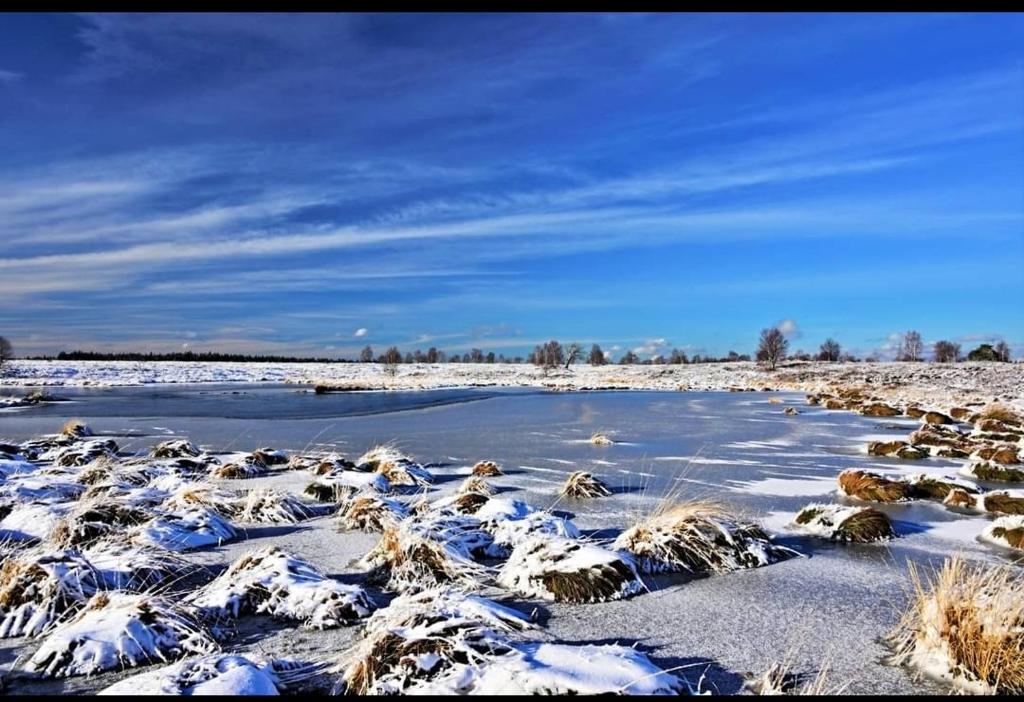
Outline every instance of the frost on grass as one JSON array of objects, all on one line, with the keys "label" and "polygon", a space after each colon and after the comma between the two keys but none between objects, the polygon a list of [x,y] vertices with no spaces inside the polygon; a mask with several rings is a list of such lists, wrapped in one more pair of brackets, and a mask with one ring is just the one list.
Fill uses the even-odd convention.
[{"label": "frost on grass", "polygon": [[156,458],[195,458],[202,454],[201,450],[190,441],[186,439],[175,439],[162,442],[152,447],[150,451],[150,456]]},{"label": "frost on grass", "polygon": [[134,667],[155,662],[172,660],[190,653],[212,653],[218,648],[212,637],[188,611],[162,598],[149,595],[113,592],[95,594],[78,614],[52,631],[25,665],[27,671],[53,678],[92,674],[109,670]]},{"label": "frost on grass", "polygon": [[798,513],[791,526],[796,531],[837,541],[850,542],[872,542],[891,539],[896,536],[889,519],[884,513],[869,507],[840,505],[836,504],[814,504],[804,508]]},{"label": "frost on grass", "polygon": [[980,537],[983,541],[1018,550],[1024,550],[1024,515],[1013,515],[997,518],[983,530]]},{"label": "frost on grass", "polygon": [[495,489],[480,476],[476,475],[471,475],[462,482],[457,490],[459,494],[474,493],[489,496],[495,494]]},{"label": "frost on grass", "polygon": [[596,545],[569,539],[540,536],[531,538],[516,547],[498,574],[498,583],[521,594],[559,602],[588,603],[622,599],[639,593],[643,587],[635,568],[628,556],[608,550]]},{"label": "frost on grass", "polygon": [[210,471],[211,477],[222,479],[248,479],[266,475],[269,471],[268,466],[255,455],[247,454],[229,462],[213,466]]},{"label": "frost on grass", "polygon": [[82,554],[96,570],[105,588],[139,591],[151,590],[152,588],[179,576],[189,569],[189,565],[180,557],[173,552],[150,545],[136,545],[124,536],[116,536],[111,538],[102,540],[85,549]]},{"label": "frost on grass", "polygon": [[359,469],[378,474],[384,477],[390,485],[402,487],[425,487],[433,482],[433,475],[421,465],[417,463],[391,445],[380,445],[364,453],[356,462]]},{"label": "frost on grass", "polygon": [[409,515],[409,509],[404,503],[372,493],[357,494],[345,501],[337,514],[336,521],[338,528],[342,530],[354,530],[370,532],[380,532],[389,527],[394,526]]},{"label": "frost on grass", "polygon": [[252,523],[285,524],[297,523],[315,516],[316,512],[308,505],[290,493],[270,488],[260,488],[249,491],[239,502],[237,516],[240,521]]},{"label": "frost on grass", "polygon": [[416,685],[445,674],[469,675],[494,657],[513,650],[507,636],[533,627],[523,614],[492,601],[450,587],[439,587],[399,596],[386,608],[379,610],[367,621],[365,638],[340,657],[337,670],[341,675],[336,691],[351,694],[396,694],[409,691]]},{"label": "frost on grass", "polygon": [[192,595],[188,601],[213,620],[233,619],[246,614],[268,614],[275,618],[300,622],[306,629],[326,629],[350,624],[369,615],[375,606],[361,587],[343,584],[326,576],[311,564],[274,547],[251,552],[235,561],[224,573]]},{"label": "frost on grass", "polygon": [[134,543],[150,544],[174,551],[185,551],[219,544],[236,538],[238,534],[233,525],[211,509],[197,505],[184,510],[156,517],[132,530],[131,538]]},{"label": "frost on grass", "polygon": [[591,498],[608,496],[612,493],[605,483],[587,471],[575,471],[568,476],[560,491],[561,496],[572,498]]},{"label": "frost on grass", "polygon": [[110,439],[96,439],[76,442],[66,446],[60,446],[42,455],[42,458],[52,461],[55,466],[68,467],[84,466],[98,459],[116,459],[118,448],[116,442]]},{"label": "frost on grass", "polygon": [[12,502],[8,504],[9,511],[0,521],[0,534],[6,539],[25,541],[45,540],[61,522],[68,509],[67,505],[56,505],[43,502],[34,502],[24,503],[18,499],[16,492]]},{"label": "frost on grass", "polygon": [[161,668],[124,679],[100,691],[98,695],[192,696],[211,695],[234,696],[275,696],[314,674],[317,670],[316,666],[295,663],[287,660],[274,660],[264,661],[231,654],[213,654],[184,660]]},{"label": "frost on grass", "polygon": [[85,604],[103,585],[99,573],[82,555],[74,551],[51,551],[31,550],[8,556],[0,567],[0,637],[36,636],[44,632],[61,617]]},{"label": "frost on grass", "polygon": [[911,492],[908,485],[898,480],[892,480],[871,472],[852,469],[841,471],[838,477],[838,481],[840,492],[847,496],[866,501],[886,503],[904,501],[911,499]]},{"label": "frost on grass", "polygon": [[387,478],[383,474],[348,470],[342,470],[320,475],[305,489],[305,493],[321,501],[335,501],[356,491],[371,490],[382,494],[387,493],[391,490],[391,486]]},{"label": "frost on grass", "polygon": [[656,573],[685,571],[695,573],[718,573],[762,566],[797,555],[795,551],[772,543],[767,533],[755,524],[741,522],[728,513],[720,504],[702,501],[690,501],[662,508],[650,517],[623,532],[613,544],[613,548],[627,552],[632,555],[643,573]]},{"label": "frost on grass", "polygon": [[926,675],[948,681],[956,688],[967,693],[1021,695],[1024,691],[1024,575],[1014,566],[968,565],[959,557],[945,560],[942,569],[926,583],[911,565],[911,579],[914,589],[908,611],[888,638],[895,651],[893,660],[896,664],[909,665]]},{"label": "frost on grass", "polygon": [[442,516],[424,523],[405,520],[396,526],[385,529],[377,545],[359,561],[359,565],[368,572],[370,580],[396,592],[413,592],[437,585],[457,584],[474,588],[484,569],[471,559],[483,552],[492,542],[491,537],[480,529],[478,520],[470,517],[454,517]]},{"label": "frost on grass", "polygon": [[171,512],[185,511],[198,507],[209,509],[226,518],[233,518],[239,511],[238,496],[235,492],[224,490],[217,486],[210,483],[185,483],[173,490],[160,506],[164,510]]},{"label": "frost on grass", "polygon": [[546,511],[540,511],[519,500],[492,498],[477,511],[475,516],[480,520],[481,528],[491,535],[493,542],[487,549],[487,556],[497,558],[505,558],[520,544],[532,538],[542,536],[576,539],[580,537],[579,529],[569,520]]},{"label": "frost on grass", "polygon": [[139,525],[152,518],[147,510],[119,501],[107,498],[98,498],[93,500],[81,501],[70,511],[66,517],[57,523],[48,537],[49,542],[61,548],[80,548],[90,545],[107,536],[124,532],[127,528]]}]

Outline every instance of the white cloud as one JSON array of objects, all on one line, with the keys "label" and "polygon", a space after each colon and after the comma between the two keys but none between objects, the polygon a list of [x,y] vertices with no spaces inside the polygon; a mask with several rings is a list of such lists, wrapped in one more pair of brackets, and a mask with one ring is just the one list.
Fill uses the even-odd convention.
[{"label": "white cloud", "polygon": [[801,337],[802,333],[795,321],[791,319],[784,319],[775,326],[786,337],[790,339],[797,339]]},{"label": "white cloud", "polygon": [[355,338],[362,338],[368,334],[368,329],[364,327],[356,330],[354,334]]}]

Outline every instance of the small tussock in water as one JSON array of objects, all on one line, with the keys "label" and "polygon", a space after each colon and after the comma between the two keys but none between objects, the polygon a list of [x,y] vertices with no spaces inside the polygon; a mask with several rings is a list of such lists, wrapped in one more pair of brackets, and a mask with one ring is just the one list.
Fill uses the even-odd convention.
[{"label": "small tussock in water", "polygon": [[1020,483],[1024,483],[1024,469],[1002,465],[988,461],[978,461],[968,465],[961,471],[964,475],[986,481]]},{"label": "small tussock in water", "polygon": [[575,471],[568,476],[560,491],[561,496],[572,498],[593,498],[610,496],[612,493],[605,483],[587,471]]},{"label": "small tussock in water", "polygon": [[945,501],[951,492],[955,490],[960,490],[969,494],[979,494],[980,490],[976,485],[970,484],[965,481],[944,477],[925,474],[919,474],[910,476],[902,481],[909,489],[909,496],[914,499],[924,499]]},{"label": "small tussock in water", "polygon": [[358,490],[355,487],[338,483],[328,483],[319,481],[315,481],[307,485],[303,492],[306,495],[320,502],[341,502],[347,499]]},{"label": "small tussock in water", "polygon": [[337,525],[339,529],[349,531],[354,530],[370,532],[381,532],[385,529],[394,526],[409,515],[409,509],[403,503],[374,494],[365,493],[355,495],[344,503],[337,515]]},{"label": "small tussock in water", "polygon": [[175,439],[159,443],[151,448],[150,452],[150,456],[154,458],[166,459],[175,458],[194,458],[200,456],[202,452],[190,441],[186,439]]},{"label": "small tussock in water", "polygon": [[90,501],[81,502],[64,519],[60,520],[48,537],[48,542],[60,548],[82,547],[92,544],[109,535],[122,532],[127,528],[145,523],[154,516],[145,509],[109,499],[98,498]]},{"label": "small tussock in water", "polygon": [[998,518],[985,528],[980,536],[982,540],[993,543],[1013,549],[1024,550],[1024,515],[1013,515]]},{"label": "small tussock in water", "polygon": [[379,445],[368,451],[356,461],[359,470],[377,473],[384,477],[390,485],[398,486],[425,487],[433,483],[433,476],[421,465],[417,463],[390,445]]},{"label": "small tussock in water", "polygon": [[913,666],[923,673],[945,679],[958,689],[967,693],[1021,695],[1024,691],[1024,576],[1019,569],[1005,565],[969,565],[957,556],[946,560],[940,570],[926,584],[912,563],[910,573],[913,591],[909,609],[887,638],[895,651],[893,663]]},{"label": "small tussock in water", "polygon": [[481,460],[474,465],[472,471],[472,476],[479,477],[494,477],[503,475],[503,472],[499,464],[491,460]]},{"label": "small tussock in water", "polygon": [[258,488],[250,491],[240,502],[237,516],[240,521],[253,523],[286,524],[297,523],[317,515],[312,508],[290,493],[270,488]]},{"label": "small tussock in water", "polygon": [[798,513],[791,525],[795,530],[841,542],[866,543],[892,539],[896,536],[890,520],[884,513],[869,507],[853,507],[841,505],[822,505],[808,505]]},{"label": "small tussock in water", "polygon": [[839,490],[845,495],[866,501],[887,503],[903,501],[911,499],[911,491],[908,485],[902,482],[889,479],[871,472],[850,469],[840,473],[838,477]]},{"label": "small tussock in water", "polygon": [[643,573],[654,573],[686,571],[696,573],[717,573],[762,566],[797,555],[794,551],[771,543],[769,536],[758,525],[741,522],[728,513],[722,505],[706,501],[690,501],[669,507],[621,533],[612,548],[630,553],[636,560]]},{"label": "small tussock in water", "polygon": [[626,598],[639,593],[643,587],[630,557],[594,545],[574,540],[542,536],[530,538],[516,547],[499,574],[498,583],[521,594],[559,602],[582,603],[594,603]]},{"label": "small tussock in water", "polygon": [[210,475],[215,478],[222,479],[246,479],[258,477],[267,474],[269,471],[267,465],[253,455],[249,455],[235,461],[215,466],[211,469]]},{"label": "small tussock in water", "polygon": [[81,419],[73,418],[67,420],[60,429],[59,436],[68,439],[75,440],[95,435],[90,427]]},{"label": "small tussock in water", "polygon": [[1024,427],[1024,418],[1010,407],[999,403],[993,403],[983,408],[978,415],[978,419],[989,419],[996,420],[1009,425],[1017,427]]},{"label": "small tussock in water", "polygon": [[471,475],[461,483],[457,491],[460,494],[472,493],[491,496],[495,494],[496,490],[485,480],[481,477],[476,475]]},{"label": "small tussock in water", "polygon": [[605,433],[601,432],[595,432],[589,439],[589,444],[601,446],[609,446],[617,443]]},{"label": "small tussock in water", "polygon": [[136,667],[157,660],[171,660],[190,653],[211,654],[218,648],[213,638],[190,612],[161,597],[113,592],[96,594],[75,617],[55,628],[24,666],[27,671],[51,678],[93,674],[105,671]]}]

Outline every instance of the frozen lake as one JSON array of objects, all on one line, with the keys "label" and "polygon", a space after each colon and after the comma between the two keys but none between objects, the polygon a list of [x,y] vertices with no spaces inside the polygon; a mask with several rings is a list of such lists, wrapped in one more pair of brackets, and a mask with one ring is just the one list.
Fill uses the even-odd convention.
[{"label": "frozen lake", "polygon": [[[914,462],[868,457],[865,444],[875,438],[904,438],[918,423],[905,417],[881,420],[805,406],[802,395],[771,393],[604,392],[578,393],[495,389],[317,395],[290,385],[221,385],[58,390],[71,401],[0,413],[0,439],[19,440],[56,431],[67,417],[83,418],[97,433],[113,435],[124,450],[141,450],[171,436],[185,436],[214,451],[248,450],[267,445],[290,452],[331,449],[354,457],[377,443],[390,441],[429,466],[437,478],[434,496],[453,489],[477,460],[488,458],[502,463],[507,474],[490,482],[532,505],[571,511],[578,525],[596,538],[612,537],[666,497],[719,499],[762,522],[784,542],[807,556],[763,568],[696,580],[675,576],[648,579],[649,592],[625,601],[593,605],[568,605],[534,602],[497,590],[488,593],[526,611],[539,608],[548,633],[568,642],[638,641],[662,667],[686,666],[678,672],[722,692],[737,692],[745,672],[759,672],[788,656],[798,671],[813,672],[827,663],[831,681],[854,693],[932,691],[932,684],[914,681],[906,671],[882,664],[887,649],[878,641],[897,619],[906,593],[906,561],[934,564],[953,551],[991,560],[1005,557],[975,540],[986,519],[959,515],[930,502],[886,507],[901,538],[887,545],[844,546],[786,534],[785,525],[808,502],[837,501],[835,476],[847,467],[954,475],[960,462],[936,459]],[[252,529],[248,540],[188,556],[204,563],[222,565],[253,546],[275,543],[309,559],[340,578],[359,579],[349,563],[374,545],[377,534],[336,533],[328,517],[294,526]],[[312,633],[262,621],[226,647],[292,656],[342,649],[353,637],[354,629]],[[613,497],[586,501],[558,500],[557,491],[566,474],[580,468],[598,474],[613,488]],[[13,691],[96,690],[125,675],[114,674],[39,685],[15,680]],[[230,485],[237,488],[268,484],[301,492],[309,474],[290,472]],[[6,667],[32,643],[0,640],[0,665]],[[592,446],[586,439],[600,429],[619,442],[611,446]],[[785,406],[798,406],[801,415],[784,415]]]}]

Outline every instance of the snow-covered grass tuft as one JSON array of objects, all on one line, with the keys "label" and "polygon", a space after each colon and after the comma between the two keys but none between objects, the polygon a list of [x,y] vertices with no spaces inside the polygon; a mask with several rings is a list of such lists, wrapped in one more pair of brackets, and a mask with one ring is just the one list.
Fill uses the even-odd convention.
[{"label": "snow-covered grass tuft", "polygon": [[570,539],[535,536],[516,546],[498,575],[498,583],[523,595],[561,602],[584,603],[601,602],[633,596],[644,589],[630,557],[592,544]]},{"label": "snow-covered grass tuft", "polygon": [[239,534],[231,524],[214,510],[198,505],[190,508],[156,517],[132,530],[130,536],[133,543],[150,544],[174,551],[184,551],[216,545],[232,540]]},{"label": "snow-covered grass tuft", "polygon": [[1014,549],[1024,550],[1024,515],[1014,515],[1001,517],[996,519],[984,529],[980,537],[984,541]]},{"label": "snow-covered grass tuft", "polygon": [[103,585],[100,574],[82,555],[74,551],[46,551],[35,549],[8,555],[0,568],[0,638],[39,635],[48,629],[62,617],[84,605]]},{"label": "snow-covered grass tuft", "polygon": [[72,418],[65,421],[60,430],[59,436],[68,439],[75,440],[94,435],[91,429],[82,419]]},{"label": "snow-covered grass tuft", "polygon": [[60,548],[81,548],[94,543],[107,536],[122,532],[128,528],[142,524],[150,519],[152,515],[145,509],[133,506],[124,502],[107,498],[99,498],[91,500],[81,501],[54,527],[48,538],[49,543]]},{"label": "snow-covered grass tuft", "polygon": [[392,445],[387,444],[374,447],[362,455],[356,462],[359,469],[379,474],[385,478],[390,485],[405,487],[425,487],[433,482],[433,475],[421,465],[415,462]]},{"label": "snow-covered grass tuft", "polygon": [[658,510],[654,515],[623,532],[613,544],[613,548],[630,553],[644,573],[653,573],[685,571],[695,573],[717,573],[762,566],[798,555],[795,551],[772,543],[768,534],[755,524],[742,522],[728,513],[722,505],[707,501],[688,501]]},{"label": "snow-covered grass tuft", "polygon": [[171,660],[192,653],[213,653],[217,647],[215,641],[190,612],[162,598],[148,595],[112,592],[95,594],[76,616],[55,628],[27,662],[26,670],[51,678],[93,674],[103,671],[135,667],[154,662]]},{"label": "snow-covered grass tuft", "polygon": [[276,618],[301,622],[306,629],[327,629],[350,624],[371,614],[374,605],[365,591],[358,586],[346,585],[327,577],[314,566],[275,547],[271,547],[251,552],[238,559],[220,576],[190,596],[189,602],[211,619],[234,619],[244,614],[264,613]]},{"label": "snow-covered grass tuft", "polygon": [[213,511],[225,518],[231,518],[237,515],[239,508],[239,498],[235,492],[224,490],[215,485],[208,483],[185,483],[173,491],[161,504],[161,508],[169,512],[185,511],[197,507],[202,507]]},{"label": "snow-covered grass tuft", "polygon": [[193,696],[207,695],[230,696],[274,696],[317,673],[319,666],[283,660],[264,661],[231,654],[213,654],[185,660],[122,680],[100,691],[98,695]]},{"label": "snow-covered grass tuft", "polygon": [[600,446],[609,446],[615,444],[616,442],[604,432],[595,432],[589,439],[589,443]]},{"label": "snow-covered grass tuft", "polygon": [[505,635],[531,628],[530,622],[520,613],[489,600],[450,587],[439,587],[399,596],[387,608],[379,610],[366,622],[366,638],[340,657],[337,669],[341,676],[337,690],[352,694],[399,694],[418,683],[448,672],[457,671],[469,674],[491,658],[512,651]]},{"label": "snow-covered grass tuft", "polygon": [[611,491],[603,481],[586,471],[575,471],[568,476],[560,491],[561,496],[572,498],[591,498],[602,497],[611,495]]},{"label": "snow-covered grass tuft", "polygon": [[202,451],[190,441],[186,439],[174,439],[162,442],[152,447],[150,451],[150,456],[154,458],[194,458],[201,455]]},{"label": "snow-covered grass tuft", "polygon": [[797,515],[790,527],[797,531],[837,541],[850,542],[872,542],[891,539],[896,536],[889,518],[883,513],[873,508],[858,506],[849,506],[834,504],[813,504],[803,508]]},{"label": "snow-covered grass tuft", "polygon": [[471,475],[462,482],[457,490],[459,494],[473,493],[490,496],[496,492],[493,486],[486,482],[483,477],[476,475]]},{"label": "snow-covered grass tuft", "polygon": [[897,627],[888,636],[895,650],[894,663],[913,666],[926,675],[947,680],[959,690],[971,693],[1021,695],[1024,691],[1024,574],[1014,566],[968,565],[959,556],[946,560],[938,572],[926,584],[911,564],[911,581],[914,589],[909,608]]},{"label": "snow-covered grass tuft", "polygon": [[405,520],[396,526],[386,528],[378,544],[358,562],[368,572],[370,579],[395,592],[412,592],[437,585],[458,584],[469,587],[476,587],[484,569],[472,560],[473,553],[483,551],[492,543],[492,538],[479,528],[479,522],[472,518],[439,517],[427,523]]},{"label": "snow-covered grass tuft", "polygon": [[410,514],[407,506],[401,502],[371,493],[363,493],[353,496],[344,503],[337,515],[337,524],[340,530],[356,530],[370,532],[380,532],[387,528],[392,527]]},{"label": "snow-covered grass tuft", "polygon": [[297,523],[316,516],[316,512],[308,505],[291,493],[269,488],[260,488],[249,491],[240,501],[237,517],[242,522],[254,523],[283,524]]},{"label": "snow-covered grass tuft", "polygon": [[266,475],[269,471],[268,466],[253,455],[249,454],[227,463],[213,466],[210,472],[211,477],[222,479],[249,479]]}]

